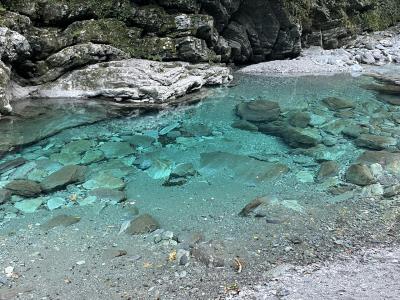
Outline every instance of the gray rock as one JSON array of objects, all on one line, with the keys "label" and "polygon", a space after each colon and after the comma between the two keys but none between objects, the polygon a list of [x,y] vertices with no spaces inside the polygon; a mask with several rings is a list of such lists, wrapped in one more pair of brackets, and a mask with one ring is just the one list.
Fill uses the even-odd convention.
[{"label": "gray rock", "polygon": [[126,195],[124,192],[111,189],[103,188],[92,189],[89,193],[88,192],[89,196],[94,196],[99,200],[107,201],[120,202],[125,200],[126,199]]},{"label": "gray rock", "polygon": [[27,160],[21,157],[1,163],[0,164],[0,174],[4,173],[8,171],[18,167],[26,163],[27,161]]},{"label": "gray rock", "polygon": [[138,235],[143,234],[150,233],[160,228],[160,227],[159,223],[150,215],[148,214],[144,214],[139,216],[131,222],[125,231],[127,234],[134,235]]},{"label": "gray rock", "polygon": [[288,120],[289,124],[295,127],[306,128],[309,124],[311,120],[311,117],[309,113],[305,112],[297,111],[299,112],[294,112],[290,114],[289,113]]},{"label": "gray rock", "polygon": [[328,98],[324,98],[322,101],[328,108],[335,111],[344,109],[353,108],[354,108],[354,104],[348,100],[346,100],[334,97],[330,97]]},{"label": "gray rock", "polygon": [[0,189],[0,205],[5,203],[11,200],[11,195],[12,195],[11,191],[10,191],[6,189]]},{"label": "gray rock", "polygon": [[349,168],[346,173],[346,178],[348,182],[358,185],[363,186],[369,185],[375,182],[375,179],[370,170],[366,165],[362,164],[354,164],[349,167]]},{"label": "gray rock", "polygon": [[326,161],[321,163],[321,166],[318,172],[317,176],[317,180],[320,181],[327,178],[337,176],[339,172],[339,166],[337,162],[333,161]]},{"label": "gray rock", "polygon": [[133,148],[131,147],[129,143],[125,142],[106,142],[100,146],[100,149],[104,154],[106,158],[119,158],[133,154],[135,152]]},{"label": "gray rock", "polygon": [[397,144],[397,140],[396,139],[391,137],[381,136],[369,134],[362,134],[355,140],[355,144],[360,147],[367,148],[375,150],[382,150],[386,149],[395,148]]},{"label": "gray rock", "polygon": [[15,180],[10,182],[4,187],[8,190],[14,195],[17,195],[25,197],[34,197],[40,194],[42,191],[41,185],[34,181],[28,180]]},{"label": "gray rock", "polygon": [[234,128],[235,128],[248,131],[254,131],[252,132],[258,131],[258,127],[255,125],[245,120],[238,120],[231,124],[231,126]]},{"label": "gray rock", "polygon": [[395,184],[397,185],[394,185],[384,188],[383,195],[386,198],[390,198],[396,196],[400,194],[400,184]]},{"label": "gray rock", "polygon": [[68,184],[83,182],[85,178],[86,168],[87,167],[74,165],[70,165],[64,167],[57,171],[44,178],[41,184],[43,191],[48,192],[64,189]]},{"label": "gray rock", "polygon": [[243,119],[248,121],[261,122],[268,122],[278,120],[280,116],[281,111],[278,103],[276,102],[264,100],[256,100],[254,101],[244,102],[237,105],[236,110],[237,108],[237,114]]}]

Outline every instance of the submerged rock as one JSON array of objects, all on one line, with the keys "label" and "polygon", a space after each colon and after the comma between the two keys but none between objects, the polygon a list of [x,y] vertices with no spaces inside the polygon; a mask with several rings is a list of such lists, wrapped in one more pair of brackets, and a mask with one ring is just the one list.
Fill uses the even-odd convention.
[{"label": "submerged rock", "polygon": [[355,144],[360,147],[367,148],[375,150],[381,150],[393,148],[396,148],[397,143],[396,139],[391,137],[381,136],[369,134],[362,134],[355,140]]},{"label": "submerged rock", "polygon": [[85,189],[92,190],[102,188],[109,189],[113,189],[120,190],[124,188],[125,184],[123,180],[107,174],[103,173],[89,180],[84,183],[83,186]]},{"label": "submerged rock", "polygon": [[322,138],[318,129],[312,128],[298,128],[289,126],[284,128],[281,133],[284,140],[287,144],[293,147],[307,148],[316,146],[322,142]]},{"label": "submerged rock", "polygon": [[132,235],[136,235],[150,233],[160,228],[160,227],[159,223],[150,215],[148,214],[144,214],[137,217],[137,218],[130,222],[129,226],[126,228],[125,232],[128,234]]},{"label": "submerged rock", "polygon": [[11,191],[10,191],[6,189],[0,189],[0,205],[5,203],[9,201],[10,200],[12,195]]},{"label": "submerged rock", "polygon": [[339,172],[339,166],[337,162],[333,161],[326,161],[321,163],[321,166],[318,172],[317,176],[317,180],[320,181],[321,181],[327,178],[337,176]]},{"label": "submerged rock", "polygon": [[36,211],[42,204],[44,200],[43,198],[38,198],[36,199],[29,199],[16,202],[14,205],[17,209],[24,213],[32,213]]},{"label": "submerged rock", "polygon": [[106,142],[100,146],[100,150],[104,153],[105,157],[110,159],[113,158],[119,158],[133,154],[135,152],[133,148],[131,147],[129,143],[125,142]]},{"label": "submerged rock", "polygon": [[0,164],[0,174],[4,173],[8,171],[18,167],[26,163],[27,161],[27,160],[21,157],[8,161],[4,162]]},{"label": "submerged rock", "polygon": [[44,178],[41,183],[41,188],[42,186],[43,191],[48,192],[53,191],[60,190],[64,188],[69,184],[81,182],[85,180],[86,167],[74,165],[69,165],[71,166],[66,166]]},{"label": "submerged rock", "polygon": [[125,200],[126,199],[126,195],[124,192],[106,188],[98,188],[91,190],[88,194],[89,196],[93,196],[97,198],[96,199],[105,201],[120,202]]},{"label": "submerged rock", "polygon": [[257,130],[258,132],[258,127],[255,125],[245,120],[238,120],[233,123],[232,123],[231,127],[243,130],[256,132]]},{"label": "submerged rock", "polygon": [[40,227],[44,230],[49,230],[59,226],[62,226],[67,227],[76,223],[80,221],[81,218],[77,216],[68,215],[62,214],[63,215],[58,215],[54,217],[53,217],[46,222],[42,224],[41,225]]},{"label": "submerged rock", "polygon": [[346,173],[346,178],[348,182],[358,185],[363,186],[369,185],[375,182],[375,179],[369,168],[365,165],[361,164],[354,164],[349,167],[349,168]]},{"label": "submerged rock", "polygon": [[30,180],[14,180],[7,184],[5,187],[7,189],[14,195],[17,195],[25,197],[34,197],[40,194],[42,191],[41,185],[34,181]]},{"label": "submerged rock", "polygon": [[246,205],[239,213],[239,216],[246,217],[252,212],[260,206],[266,204],[265,197],[257,197]]},{"label": "submerged rock", "polygon": [[260,122],[268,122],[278,120],[280,116],[281,111],[278,103],[276,102],[264,100],[256,100],[254,101],[244,102],[237,105],[236,109],[238,116],[247,121]]},{"label": "submerged rock", "polygon": [[364,164],[369,164],[369,165],[373,164],[378,163],[387,171],[394,174],[400,175],[400,153],[396,153],[385,151],[366,151],[358,157],[357,161]]},{"label": "submerged rock", "polygon": [[285,165],[280,163],[260,161],[246,156],[223,152],[210,152],[208,153],[201,153],[200,158],[201,168],[199,172],[204,175],[212,175],[218,172],[224,172],[225,176],[231,176],[248,184],[255,184],[275,178],[288,172],[289,168]]},{"label": "submerged rock", "polygon": [[353,103],[348,100],[346,100],[334,97],[330,97],[328,98],[324,98],[322,101],[328,108],[335,111],[344,109],[353,108],[355,107]]}]

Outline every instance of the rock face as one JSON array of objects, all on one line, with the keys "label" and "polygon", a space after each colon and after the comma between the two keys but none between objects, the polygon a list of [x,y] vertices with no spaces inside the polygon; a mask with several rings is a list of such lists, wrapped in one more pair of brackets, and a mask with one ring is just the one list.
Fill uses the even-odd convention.
[{"label": "rock face", "polygon": [[[0,0],[0,112],[5,113],[10,112],[9,99],[16,95],[9,95],[10,75],[19,85],[26,86],[46,85],[43,90],[39,89],[35,95],[56,96],[72,87],[75,78],[87,79],[89,84],[99,81],[92,89],[78,85],[79,95],[91,95],[98,86],[103,91],[97,96],[105,96],[147,99],[149,95],[160,91],[145,87],[144,97],[137,96],[136,86],[140,86],[140,81],[132,88],[125,80],[137,75],[132,69],[145,67],[137,60],[108,66],[105,62],[124,60],[130,58],[164,61],[185,61],[193,63],[230,62],[241,64],[298,56],[303,46],[315,45],[330,49],[340,47],[353,35],[364,30],[376,30],[385,28],[400,20],[400,3],[396,0],[339,1],[277,0],[183,0],[178,1],[160,0],[106,0],[102,1],[64,0]],[[199,88],[199,81],[207,85],[209,80],[202,66],[197,74],[188,74],[188,70],[178,76],[191,77],[175,93],[180,95],[184,89],[191,90]],[[111,84],[98,79],[104,78],[111,73]],[[118,78],[115,73],[126,67],[126,71]],[[116,87],[118,79],[122,79],[121,86]],[[223,81],[223,74],[217,82]],[[138,63],[136,67],[132,66],[133,62]],[[177,81],[172,80],[168,87]],[[190,76],[199,76],[204,78],[194,78]],[[93,72],[93,78],[88,76]]]}]

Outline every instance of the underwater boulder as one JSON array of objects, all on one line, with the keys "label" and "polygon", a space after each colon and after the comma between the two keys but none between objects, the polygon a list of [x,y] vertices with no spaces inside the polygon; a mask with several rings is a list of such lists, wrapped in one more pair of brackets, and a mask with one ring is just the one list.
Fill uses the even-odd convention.
[{"label": "underwater boulder", "polygon": [[367,165],[361,164],[354,164],[349,167],[349,168],[346,173],[346,180],[350,183],[352,183],[360,186],[364,186],[369,185],[375,182],[375,178],[370,170]]},{"label": "underwater boulder", "polygon": [[263,100],[253,100],[255,101],[243,102],[237,105],[236,110],[237,115],[243,119],[248,121],[257,122],[269,122],[274,121],[279,119],[281,111],[278,103],[273,101]]},{"label": "underwater boulder", "polygon": [[48,192],[60,190],[66,187],[67,185],[84,181],[87,168],[83,166],[74,165],[70,165],[64,167],[57,171],[44,178],[41,183],[41,188],[42,186],[43,191]]},{"label": "underwater boulder", "polygon": [[317,180],[320,181],[321,181],[330,177],[333,177],[338,175],[339,171],[339,166],[337,162],[333,161],[326,161],[322,162],[319,170],[317,176]]},{"label": "underwater boulder", "polygon": [[17,195],[25,197],[34,197],[38,195],[42,192],[42,190],[41,186],[37,182],[30,180],[13,180],[6,185],[5,188],[10,191],[13,195]]},{"label": "underwater boulder", "polygon": [[374,150],[381,150],[393,148],[396,148],[397,142],[398,141],[394,138],[385,136],[381,136],[369,134],[362,134],[355,140],[355,144],[359,147],[368,148]]},{"label": "underwater boulder", "polygon": [[351,101],[342,99],[335,97],[327,97],[329,98],[324,98],[322,101],[325,106],[326,106],[331,110],[336,111],[344,109],[348,109],[353,108],[355,107],[353,103]]}]

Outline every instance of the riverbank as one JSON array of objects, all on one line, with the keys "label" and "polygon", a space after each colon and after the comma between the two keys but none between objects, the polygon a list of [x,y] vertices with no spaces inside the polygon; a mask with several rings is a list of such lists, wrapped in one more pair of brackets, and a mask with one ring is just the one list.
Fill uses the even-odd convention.
[{"label": "riverbank", "polygon": [[342,48],[330,50],[325,50],[319,47],[313,47],[303,50],[302,54],[297,58],[289,60],[282,60],[259,63],[242,68],[239,72],[249,74],[254,74],[272,76],[289,76],[312,75],[326,75],[340,73],[350,73],[357,75],[368,72],[386,64],[400,64],[400,25],[399,25],[384,31],[361,35]]}]

